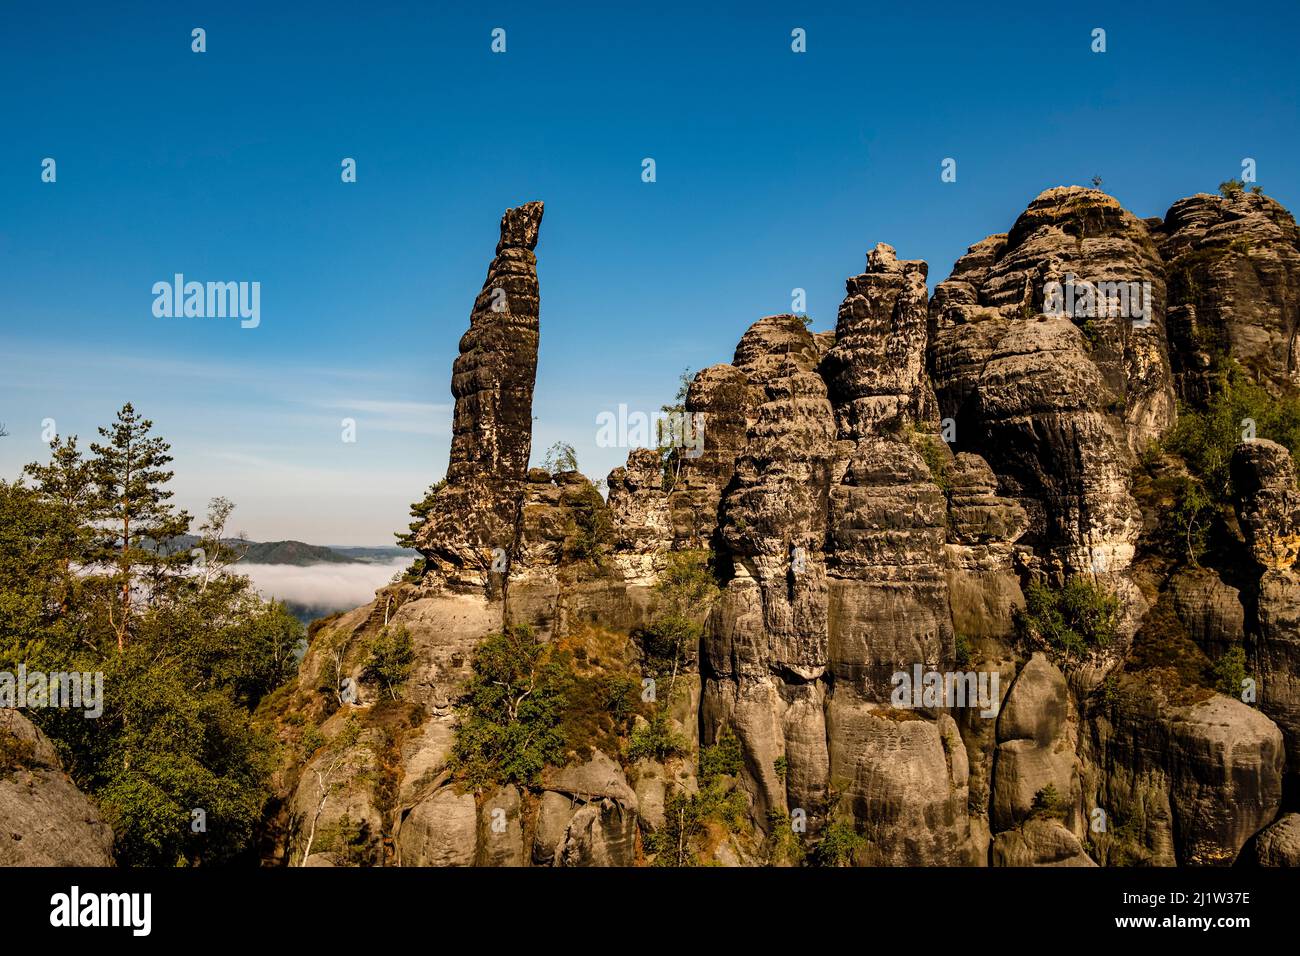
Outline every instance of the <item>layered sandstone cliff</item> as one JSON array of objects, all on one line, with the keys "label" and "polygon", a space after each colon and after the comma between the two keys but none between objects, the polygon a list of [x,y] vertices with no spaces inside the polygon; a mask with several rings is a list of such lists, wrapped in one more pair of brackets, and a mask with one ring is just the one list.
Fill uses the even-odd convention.
[{"label": "layered sandstone cliff", "polygon": [[[1146,494],[1148,461],[1181,412],[1211,400],[1223,362],[1237,362],[1277,396],[1296,386],[1300,236],[1288,212],[1262,195],[1197,196],[1175,203],[1164,219],[1139,219],[1100,191],[1072,187],[1047,190],[1003,233],[976,243],[929,295],[926,265],[878,244],[848,285],[833,333],[813,333],[798,315],[763,317],[741,337],[731,362],[707,367],[692,379],[683,410],[705,426],[699,454],[636,448],[609,477],[607,502],[580,473],[528,469],[540,315],[535,256],[541,204],[510,210],[452,373],[456,408],[450,467],[418,542],[430,571],[317,630],[293,706],[319,726],[324,743],[284,772],[284,857],[309,864],[605,865],[663,861],[659,834],[685,799],[714,787],[743,802],[745,820],[697,832],[699,858],[734,864],[816,859],[823,841],[848,848],[834,860],[871,865],[1009,865],[1228,864],[1248,850],[1265,863],[1294,860],[1294,811],[1285,782],[1300,764],[1300,499],[1290,452],[1266,438],[1241,442],[1231,460],[1236,519],[1224,526],[1255,564],[1161,553],[1155,542],[1173,507]],[[531,782],[467,790],[449,766],[459,696],[482,638],[520,623],[573,658],[579,679],[651,678],[652,640],[669,613],[696,641],[673,658],[672,690],[659,705],[678,745],[652,757],[631,750],[626,733],[594,737]],[[1113,639],[1083,648],[1038,638],[1015,621],[1027,598],[1081,580],[1114,600]],[[399,624],[412,634],[417,663],[396,704],[361,679],[365,641]],[[715,586],[686,612],[670,606],[674,555],[706,560]],[[969,697],[898,695],[901,674],[969,677]],[[1250,688],[1215,686],[1202,673],[1238,648]],[[718,778],[699,761],[735,742],[739,761]],[[351,678],[361,693],[341,701],[337,682]],[[1087,304],[1062,310],[1061,289]],[[313,842],[313,829],[352,839]]]}]

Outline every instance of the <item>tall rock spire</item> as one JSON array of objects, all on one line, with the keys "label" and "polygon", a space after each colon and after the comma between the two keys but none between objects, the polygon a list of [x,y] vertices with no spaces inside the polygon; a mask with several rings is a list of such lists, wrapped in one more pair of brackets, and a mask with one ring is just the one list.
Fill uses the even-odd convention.
[{"label": "tall rock spire", "polygon": [[543,214],[542,202],[531,202],[506,211],[501,220],[500,239],[453,366],[452,391],[455,401],[452,442],[445,484],[437,491],[428,521],[417,537],[417,545],[432,569],[446,584],[469,586],[487,585],[491,574],[503,572],[516,535],[517,515],[531,450],[532,399],[535,382],[539,335],[539,292],[534,251]]}]

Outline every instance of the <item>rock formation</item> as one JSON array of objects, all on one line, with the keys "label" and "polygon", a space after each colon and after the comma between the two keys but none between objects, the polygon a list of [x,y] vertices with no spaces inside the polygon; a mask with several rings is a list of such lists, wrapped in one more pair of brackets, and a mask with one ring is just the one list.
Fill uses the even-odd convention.
[{"label": "rock formation", "polygon": [[90,798],[84,795],[64,772],[51,740],[16,710],[0,709],[0,866],[22,866],[101,867],[113,865],[113,833]]},{"label": "rock formation", "polygon": [[[1179,416],[1213,401],[1226,362],[1236,362],[1280,399],[1296,386],[1299,237],[1289,213],[1262,195],[1191,196],[1159,219],[1138,219],[1098,189],[1046,190],[1008,229],[973,245],[929,296],[926,265],[876,244],[861,275],[849,278],[834,331],[813,332],[799,315],[763,317],[742,335],[731,362],[707,367],[689,383],[684,411],[704,427],[698,449],[635,449],[609,476],[607,502],[580,473],[528,469],[539,322],[535,256],[541,204],[511,209],[452,374],[456,409],[450,466],[418,541],[429,571],[318,629],[292,704],[330,742],[285,771],[284,857],[306,865],[629,865],[678,857],[730,864],[822,861],[871,865],[1227,865],[1244,856],[1271,865],[1295,864],[1295,791],[1283,782],[1300,766],[1300,501],[1291,453],[1267,436],[1237,445],[1215,546],[1198,561],[1159,543],[1176,505],[1152,492],[1155,449]],[[571,666],[576,688],[604,688],[574,711],[568,757],[529,779],[467,789],[450,764],[460,694],[484,635],[524,623]],[[417,663],[395,702],[362,679],[365,643],[386,626],[410,631]],[[1114,610],[1082,609],[1110,629],[1090,645],[1061,622],[1035,631],[1029,605],[1081,579]],[[616,682],[644,691],[625,724],[608,724]],[[345,701],[336,688],[349,677],[361,693]]]},{"label": "rock formation", "polygon": [[502,574],[514,547],[521,488],[526,479],[531,448],[532,398],[536,375],[540,302],[534,254],[543,213],[543,203],[533,202],[508,210],[502,217],[496,253],[475,304],[452,371],[452,392],[455,398],[452,444],[444,486],[438,491],[428,524],[418,533],[417,544],[434,571],[452,585],[483,586],[493,573]]}]

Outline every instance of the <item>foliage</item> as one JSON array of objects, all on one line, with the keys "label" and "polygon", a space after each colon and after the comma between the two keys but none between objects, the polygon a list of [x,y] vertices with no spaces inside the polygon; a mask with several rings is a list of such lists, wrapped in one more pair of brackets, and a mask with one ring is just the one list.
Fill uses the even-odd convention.
[{"label": "foliage", "polygon": [[191,516],[169,504],[174,493],[164,487],[175,474],[165,468],[172,460],[167,442],[151,434],[152,422],[139,416],[129,402],[121,408],[113,425],[97,429],[106,442],[90,444],[94,456],[89,469],[97,489],[88,518],[99,533],[89,559],[94,563],[116,566],[115,584],[120,591],[120,608],[108,607],[110,618],[120,650],[130,637],[135,592],[141,583],[152,595],[175,581],[168,573],[189,562],[187,553],[168,554],[165,547],[172,539],[188,532]]},{"label": "foliage", "polygon": [[689,753],[690,749],[688,742],[680,735],[673,731],[666,712],[657,708],[647,721],[633,730],[625,754],[626,759],[630,762],[645,759],[660,761]]},{"label": "foliage", "polygon": [[[0,667],[102,673],[105,691],[103,715],[88,720],[81,710],[46,708],[31,715],[57,746],[69,775],[98,801],[116,836],[115,856],[119,865],[166,865],[222,862],[247,853],[270,791],[271,742],[252,714],[259,703],[293,676],[303,628],[280,604],[261,602],[247,579],[228,572],[215,548],[216,563],[191,574],[188,552],[168,553],[167,541],[188,530],[189,516],[170,506],[168,445],[127,404],[86,460],[74,436],[52,443],[50,460],[24,468],[33,485],[0,483]],[[219,498],[204,535],[223,525],[233,506]],[[204,811],[207,831],[191,828],[194,810]]]},{"label": "foliage", "polygon": [[1015,611],[1015,621],[1020,637],[1042,642],[1068,659],[1085,657],[1094,650],[1107,647],[1117,634],[1119,603],[1115,595],[1085,576],[1077,575],[1069,578],[1059,590],[1036,580],[1025,592],[1026,606]]},{"label": "foliage", "polygon": [[1217,505],[1202,482],[1188,475],[1179,475],[1171,478],[1164,486],[1172,493],[1173,503],[1168,512],[1178,536],[1177,546],[1183,553],[1188,563],[1194,567],[1199,567],[1199,562],[1209,548],[1209,539],[1216,513]]},{"label": "foliage", "polygon": [[565,743],[562,724],[570,679],[565,668],[553,658],[552,649],[538,641],[529,627],[519,626],[488,636],[476,650],[472,666],[473,673],[457,706],[458,717],[451,760],[455,775],[471,789],[480,790],[492,784],[533,784],[545,765],[564,761]]},{"label": "foliage", "polygon": [[665,825],[647,838],[647,849],[656,854],[655,866],[691,866],[697,862],[697,842],[711,826],[719,826],[730,832],[741,832],[748,820],[748,802],[743,791],[736,787],[734,777],[740,771],[743,761],[739,741],[729,727],[723,727],[716,744],[701,750],[697,790],[694,794],[675,789],[665,801]]},{"label": "foliage", "polygon": [[974,639],[968,635],[959,631],[954,634],[954,657],[956,665],[963,668],[971,662],[974,652]]},{"label": "foliage", "polygon": [[361,673],[363,679],[381,684],[394,700],[398,699],[396,687],[408,679],[413,669],[415,654],[411,636],[405,625],[384,626],[370,643],[368,656]]},{"label": "foliage", "polygon": [[[402,548],[415,549],[418,534],[432,515],[439,493],[448,485],[445,478],[429,486],[421,500],[412,503],[409,510],[411,519],[407,532],[394,532],[397,545]],[[419,581],[423,576],[427,567],[424,557],[417,557],[402,575],[406,580]]]},{"label": "foliage", "polygon": [[543,467],[553,475],[557,475],[564,472],[577,472],[579,468],[575,450],[571,444],[557,440],[547,451],[544,458]]},{"label": "foliage", "polygon": [[737,776],[743,768],[743,753],[739,739],[729,727],[724,726],[720,732],[715,744],[701,749],[699,776],[702,787],[708,785],[723,776]]},{"label": "foliage", "polygon": [[1234,645],[1215,661],[1212,670],[1212,681],[1214,689],[1228,696],[1239,699],[1242,695],[1243,683],[1248,676],[1246,668],[1246,658],[1244,650],[1240,645]]},{"label": "foliage", "polygon": [[635,714],[638,683],[634,675],[624,672],[603,675],[600,681],[601,702],[612,718],[616,727],[625,727]]},{"label": "foliage", "polygon": [[1245,184],[1240,179],[1232,178],[1219,184],[1218,188],[1219,194],[1225,198],[1230,198],[1243,192]]},{"label": "foliage", "polygon": [[664,491],[672,491],[680,475],[683,459],[682,450],[688,443],[687,439],[693,436],[686,433],[687,424],[685,403],[693,377],[691,370],[688,366],[679,375],[679,383],[672,403],[662,405],[660,410],[665,416],[656,422],[657,451],[660,457]]},{"label": "foliage", "polygon": [[0,725],[0,780],[9,779],[15,771],[30,768],[34,762],[35,752],[34,744],[27,740],[20,738],[6,727]]},{"label": "foliage", "polygon": [[909,426],[906,432],[908,438],[925,463],[935,484],[947,495],[952,491],[952,482],[949,470],[950,456],[942,439],[938,436],[922,433]]},{"label": "foliage", "polygon": [[1232,498],[1230,465],[1234,448],[1242,440],[1245,420],[1253,421],[1256,437],[1270,439],[1287,447],[1294,454],[1300,454],[1300,397],[1293,394],[1278,397],[1251,380],[1237,362],[1228,361],[1218,374],[1213,394],[1203,409],[1182,408],[1177,422],[1164,441],[1164,449],[1180,456],[1195,480],[1201,484],[1205,495],[1217,503],[1229,503]]},{"label": "foliage", "polygon": [[803,833],[795,831],[792,825],[791,818],[779,810],[773,809],[767,813],[767,826],[768,836],[767,853],[769,864],[776,866],[798,866],[804,863],[807,853]]},{"label": "foliage", "polygon": [[1029,815],[1029,819],[1038,818],[1065,819],[1067,809],[1064,799],[1059,795],[1054,785],[1049,783],[1034,795]]},{"label": "foliage", "polygon": [[850,865],[856,855],[866,842],[864,837],[857,832],[850,821],[837,820],[830,823],[823,831],[812,853],[812,860],[816,865],[826,867],[840,867]]},{"label": "foliage", "polygon": [[1250,379],[1243,368],[1231,359],[1218,359],[1211,395],[1202,408],[1181,407],[1178,419],[1159,447],[1165,452],[1176,456],[1186,465],[1186,474],[1176,473],[1157,480],[1155,488],[1174,503],[1169,512],[1175,533],[1164,537],[1164,545],[1183,555],[1189,564],[1196,567],[1211,547],[1216,534],[1221,536],[1226,526],[1224,516],[1236,494],[1231,482],[1230,467],[1234,449],[1248,435],[1247,426],[1253,423],[1254,437],[1271,439],[1287,447],[1294,455],[1300,453],[1300,397],[1293,394],[1276,396]]},{"label": "foliage", "polygon": [[565,502],[573,519],[564,546],[566,559],[572,561],[590,561],[599,563],[612,539],[613,526],[608,507],[599,492],[590,484],[585,481],[566,488]]},{"label": "foliage", "polygon": [[649,624],[638,633],[643,655],[643,671],[651,676],[669,679],[671,696],[676,675],[690,648],[697,646],[703,634],[702,619],[719,594],[717,581],[709,565],[710,552],[702,550],[683,550],[668,553],[665,566],[658,576],[654,590],[659,600],[657,612]]}]

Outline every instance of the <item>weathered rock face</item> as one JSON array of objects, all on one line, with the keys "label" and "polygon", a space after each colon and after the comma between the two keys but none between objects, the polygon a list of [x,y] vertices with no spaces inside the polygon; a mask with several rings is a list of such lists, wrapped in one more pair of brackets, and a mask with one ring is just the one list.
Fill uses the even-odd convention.
[{"label": "weathered rock face", "polygon": [[1050,788],[1064,808],[1063,819],[1067,829],[1077,824],[1079,781],[1076,751],[1078,721],[1064,675],[1041,653],[1036,653],[1018,674],[998,717],[991,811],[991,823],[995,833],[1015,827],[1029,819],[1041,794]]},{"label": "weathered rock face", "polygon": [[53,746],[47,737],[16,710],[0,708],[0,866],[21,866],[102,867],[113,866],[113,833],[90,798],[83,794],[65,773]]},{"label": "weathered rock face", "polygon": [[785,808],[785,787],[773,768],[778,757],[791,759],[790,778],[808,783],[811,800],[825,787],[825,739],[809,753],[798,746],[787,755],[784,712],[820,696],[813,684],[826,667],[826,582],[823,552],[834,437],[833,415],[824,383],[815,370],[819,355],[814,339],[797,316],[787,315],[765,318],[749,328],[736,349],[735,364],[749,386],[748,437],[722,501],[721,547],[733,574],[719,602],[703,648],[705,743],[711,743],[723,725],[732,725],[745,750],[747,770],[760,815]]},{"label": "weathered rock face", "polygon": [[1256,847],[1258,863],[1263,866],[1300,867],[1300,813],[1286,813],[1278,821],[1261,832],[1257,838]]},{"label": "weathered rock face", "polygon": [[831,743],[831,776],[856,822],[864,825],[867,842],[863,862],[869,865],[918,865],[963,866],[978,862],[969,839],[967,804],[968,765],[956,724],[945,714],[936,723],[922,718],[900,719],[897,711],[881,710],[851,699],[845,702],[837,691],[828,708],[827,730]]},{"label": "weathered rock face", "polygon": [[679,547],[701,549],[710,547],[720,519],[719,511],[724,489],[732,477],[737,456],[744,449],[747,439],[749,401],[749,382],[743,371],[731,365],[715,365],[701,370],[692,381],[685,400],[685,412],[703,427],[703,445],[699,456],[682,456],[680,476],[668,496],[674,535]]},{"label": "weathered rock face", "polygon": [[[757,322],[742,339],[735,356],[758,402],[745,451],[737,458],[736,472],[723,503],[722,537],[735,567],[728,606],[736,611],[730,623],[722,624],[725,644],[709,649],[711,665],[719,672],[732,674],[782,672],[807,680],[819,676],[826,664],[825,575],[822,555],[833,440],[832,414],[824,383],[814,370],[817,356],[813,339],[796,316],[777,316]],[[761,623],[761,632],[743,626],[749,620]]]},{"label": "weathered rock face", "polygon": [[532,406],[539,332],[539,301],[535,249],[543,211],[542,203],[534,202],[509,210],[503,215],[497,252],[471,314],[470,327],[460,342],[460,354],[453,365],[452,392],[456,399],[451,450],[445,485],[439,492],[427,524],[417,535],[417,544],[436,574],[452,585],[485,587],[496,563],[513,551],[520,489],[526,478],[531,447]]},{"label": "weathered rock face", "polygon": [[[749,831],[717,822],[700,860],[734,866],[757,862],[781,842],[786,822],[806,817],[810,842],[845,825],[854,831],[853,863],[872,865],[1225,865],[1245,854],[1270,865],[1294,862],[1294,833],[1282,781],[1300,762],[1300,503],[1291,456],[1265,439],[1239,445],[1231,467],[1244,546],[1257,568],[1153,558],[1133,489],[1139,451],[1174,423],[1174,395],[1198,402],[1214,383],[1208,369],[1229,354],[1273,388],[1294,378],[1296,309],[1296,227],[1284,210],[1262,197],[1192,197],[1160,220],[1139,220],[1099,191],[1064,187],[1042,193],[1005,233],[975,244],[928,298],[925,265],[875,245],[863,274],[849,278],[834,332],[813,333],[797,315],[761,318],[741,337],[731,363],[707,367],[689,384],[684,409],[704,428],[699,454],[636,449],[610,474],[608,503],[581,474],[527,470],[538,311],[533,256],[540,204],[507,212],[498,249],[455,367],[456,429],[447,481],[419,541],[432,570],[423,583],[388,587],[375,604],[334,621],[313,642],[298,690],[306,697],[340,677],[360,678],[365,641],[387,623],[409,628],[417,662],[400,701],[345,746],[312,754],[295,780],[290,858],[313,866],[358,863],[356,845],[336,838],[364,830],[379,841],[368,861],[411,865],[634,865],[653,859],[686,799],[713,786],[700,754],[735,735],[741,764],[722,775],[743,797]],[[653,758],[607,742],[578,750],[529,784],[461,794],[449,768],[457,697],[482,636],[520,622],[566,649],[588,628],[611,640],[598,653],[649,667],[643,627],[662,612],[664,571],[682,550],[706,550],[720,581],[716,602],[687,608],[704,634],[674,658],[676,688],[659,713],[672,745]],[[1120,599],[1119,638],[1076,659],[1048,646],[1027,647],[1014,620],[1029,581],[1055,583],[1083,573]],[[898,699],[899,676],[923,673],[977,683],[989,700]],[[1208,671],[1244,647],[1259,706],[1211,691]],[[353,712],[375,707],[378,691],[362,681],[360,705],[340,708],[320,729],[337,742]],[[1166,661],[1132,645],[1143,621],[1142,641],[1167,639]],[[345,781],[321,791],[322,774],[341,757]],[[306,853],[308,816],[327,837]],[[626,725],[652,737],[647,710]],[[1186,647],[1162,632],[1163,613]],[[389,774],[386,790],[361,783]],[[490,308],[499,287],[509,308]]]},{"label": "weathered rock face", "polygon": [[671,547],[673,540],[668,497],[663,488],[663,463],[657,451],[644,448],[630,451],[626,467],[615,468],[608,477],[608,503],[614,528],[613,561],[624,581],[645,585],[652,584],[662,562],[662,554]]},{"label": "weathered rock face", "polygon": [[821,370],[836,405],[837,424],[841,438],[857,438],[914,423],[932,421],[936,407],[926,374],[925,355],[928,319],[927,267],[923,261],[898,261],[894,249],[880,242],[868,256],[867,272],[847,280],[847,295],[839,310],[834,344],[826,355]]},{"label": "weathered rock face", "polygon": [[1189,401],[1202,401],[1210,394],[1210,370],[1215,354],[1231,356],[1256,375],[1276,386],[1300,384],[1300,233],[1291,214],[1271,198],[1242,191],[1228,197],[1199,194],[1176,202],[1167,212],[1158,241],[1169,275],[1169,331],[1174,369],[1181,395]]},{"label": "weathered rock face", "polygon": [[[1033,201],[1005,238],[996,235],[973,247],[937,289],[930,312],[935,336],[929,364],[942,415],[955,421],[956,447],[983,454],[1032,516],[1031,542],[1050,573],[1121,572],[1131,564],[1140,527],[1130,488],[1131,453],[1159,435],[1174,421],[1173,392],[1164,337],[1164,287],[1161,261],[1144,223],[1096,190],[1050,189]],[[1126,302],[1101,283],[1136,283],[1139,291]],[[1143,301],[1142,315],[1133,303]]]},{"label": "weathered rock face", "polygon": [[1257,562],[1266,570],[1285,571],[1294,567],[1300,552],[1300,490],[1297,486],[1295,466],[1287,449],[1272,441],[1260,439],[1238,444],[1234,452],[1231,472],[1234,487],[1239,497],[1238,516],[1247,541]]},{"label": "weathered rock face", "polygon": [[1274,819],[1280,806],[1285,759],[1280,731],[1264,714],[1236,700],[1206,691],[1194,696],[1171,696],[1157,674],[1143,672],[1123,676],[1104,714],[1089,722],[1090,738],[1082,748],[1089,784],[1083,804],[1105,811],[1106,831],[1091,834],[1107,864],[1195,865],[1231,865],[1250,837]]},{"label": "weathered rock face", "polygon": [[839,311],[835,343],[823,362],[837,421],[837,457],[828,518],[828,565],[830,572],[831,664],[839,693],[860,692],[871,702],[888,699],[891,674],[918,662],[932,666],[951,658],[952,638],[942,564],[946,501],[911,435],[932,421],[934,403],[923,372],[927,310],[924,263],[897,260],[891,247],[880,244],[869,254],[867,273],[847,280],[847,296]]},{"label": "weathered rock face", "polygon": [[1287,449],[1271,440],[1259,439],[1236,445],[1231,465],[1232,484],[1237,495],[1237,517],[1250,551],[1261,571],[1253,595],[1254,641],[1250,643],[1250,663],[1260,685],[1259,706],[1280,726],[1285,736],[1291,774],[1300,769],[1300,567],[1296,566],[1300,549],[1300,490],[1297,486],[1295,465]]}]

